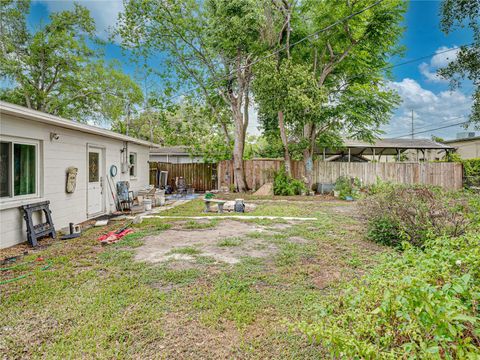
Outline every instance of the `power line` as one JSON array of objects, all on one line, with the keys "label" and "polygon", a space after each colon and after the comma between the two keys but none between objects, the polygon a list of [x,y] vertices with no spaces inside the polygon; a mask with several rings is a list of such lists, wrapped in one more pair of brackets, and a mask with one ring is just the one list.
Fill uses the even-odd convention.
[{"label": "power line", "polygon": [[[446,125],[450,125],[451,122],[454,121],[455,121],[466,116],[467,115],[460,115],[462,116],[457,116],[449,119],[447,120],[442,121],[436,125],[442,125],[442,124]],[[415,127],[415,130],[414,132],[416,135],[416,132],[415,131],[421,130],[428,130],[427,128],[431,127],[433,125],[431,124],[427,124],[429,125],[424,125],[419,127]],[[410,133],[407,135],[398,135],[403,133],[402,132],[394,132],[394,133],[390,135],[390,136],[394,138],[397,137],[408,136],[412,134]],[[453,123],[451,125],[455,125]]]},{"label": "power line", "polygon": [[[432,131],[439,130],[447,128],[456,126],[470,123],[470,121],[462,121],[464,122],[460,122],[453,124],[444,126],[426,130],[414,133],[413,134],[413,135],[431,132]],[[412,135],[412,133],[408,134],[406,134],[401,136],[395,137],[392,139],[396,139]]]},{"label": "power line", "polygon": [[[285,45],[274,51],[253,61],[248,66],[252,66],[260,62],[280,53],[280,52],[290,48],[299,44],[311,38],[329,30],[338,25],[350,19],[363,13],[385,1],[386,0],[379,0],[374,3],[341,19],[338,20],[333,23],[302,38],[288,45]],[[194,90],[198,90],[201,86],[198,85],[182,93],[173,96],[166,99],[168,101],[186,94]],[[233,71],[215,80],[214,79],[214,84],[223,80],[227,80],[232,77],[236,73]],[[145,110],[148,108],[156,108],[154,107],[148,107],[140,110]],[[241,66],[243,70],[246,66]]]},{"label": "power line", "polygon": [[[389,70],[398,67],[402,66],[422,60],[430,58],[433,56],[450,52],[456,51],[462,47],[469,47],[473,45],[473,43],[469,43],[471,44],[466,44],[453,48],[439,52],[432,53],[416,58],[407,61],[389,65],[376,70]],[[196,85],[195,87],[165,99],[167,101],[174,99],[187,94],[192,91],[197,90],[201,87]],[[365,72],[356,75],[347,79],[348,82],[356,78],[358,78],[369,73],[370,72]],[[144,108],[138,109],[141,110],[152,109],[157,108],[154,106],[149,106]],[[222,80],[229,79],[226,77],[224,78],[219,78],[218,81],[224,79]]]}]

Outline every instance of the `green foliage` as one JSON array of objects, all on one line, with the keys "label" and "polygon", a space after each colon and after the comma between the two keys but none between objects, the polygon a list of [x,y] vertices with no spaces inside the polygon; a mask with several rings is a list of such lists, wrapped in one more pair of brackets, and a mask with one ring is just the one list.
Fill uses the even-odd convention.
[{"label": "green foliage", "polygon": [[473,44],[461,46],[455,60],[451,61],[446,67],[439,70],[440,75],[450,80],[450,83],[453,88],[458,88],[463,80],[467,79],[473,82],[474,88],[472,110],[470,117],[471,122],[480,123],[480,25],[479,19],[480,9],[480,2],[477,0],[445,0],[442,2],[441,13],[442,17],[441,24],[442,30],[447,34],[457,29],[467,27],[473,32]]},{"label": "green foliage", "polygon": [[392,217],[386,216],[380,217],[373,219],[368,222],[368,228],[367,237],[371,240],[377,243],[388,246],[399,247],[405,239],[402,235],[399,224]]},{"label": "green foliage", "polygon": [[357,178],[353,178],[346,176],[340,176],[335,183],[335,190],[339,192],[339,197],[344,200],[350,199],[358,199],[360,193],[361,181]]},{"label": "green foliage", "polygon": [[335,358],[393,359],[402,358],[442,358],[475,359],[480,347],[480,318],[478,310],[478,303],[480,299],[480,236],[476,233],[471,233],[462,237],[455,238],[443,237],[427,242],[424,251],[411,247],[407,248],[401,256],[393,255],[387,256],[373,272],[350,285],[345,284],[343,294],[320,298],[315,308],[320,310],[316,319],[311,323],[303,323],[298,327],[313,341],[328,349]]},{"label": "green foliage", "polygon": [[398,246],[402,241],[406,241],[416,246],[423,247],[424,243],[429,239],[444,235],[455,237],[462,235],[466,230],[478,225],[472,216],[478,210],[473,199],[477,198],[461,192],[449,192],[436,187],[421,185],[395,185],[386,183],[374,186],[370,195],[361,202],[362,213],[368,223],[368,235],[372,240],[384,244]]},{"label": "green foliage", "polygon": [[288,196],[299,195],[307,191],[305,184],[299,180],[289,177],[286,172],[283,166],[274,176],[273,191],[275,195]]},{"label": "green foliage", "polygon": [[99,122],[119,120],[124,114],[127,105],[132,106],[141,102],[143,97],[141,90],[129,76],[123,73],[112,63],[105,63],[101,60],[102,44],[95,38],[95,24],[87,8],[76,4],[72,10],[52,13],[49,22],[41,26],[32,33],[25,23],[30,5],[29,1],[7,1],[0,2],[0,75],[11,81],[11,86],[0,90],[0,99],[49,113],[81,121],[94,120]]}]

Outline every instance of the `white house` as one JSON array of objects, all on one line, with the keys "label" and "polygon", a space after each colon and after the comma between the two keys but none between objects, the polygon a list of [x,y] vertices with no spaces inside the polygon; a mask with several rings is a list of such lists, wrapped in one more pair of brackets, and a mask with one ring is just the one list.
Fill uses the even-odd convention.
[{"label": "white house", "polygon": [[[116,193],[115,185],[118,181],[125,180],[130,182],[130,190],[137,191],[149,184],[149,149],[157,145],[97,127],[65,119],[0,101],[0,249],[26,241],[26,226],[20,206],[49,200],[54,224],[57,230],[67,226],[70,222],[77,223],[115,211],[115,206],[112,193]],[[67,179],[68,173],[70,182],[67,189]]]}]

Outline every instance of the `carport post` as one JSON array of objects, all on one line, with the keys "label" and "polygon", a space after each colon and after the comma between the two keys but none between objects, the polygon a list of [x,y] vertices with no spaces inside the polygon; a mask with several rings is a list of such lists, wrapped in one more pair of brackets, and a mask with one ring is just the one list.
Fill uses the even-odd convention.
[{"label": "carport post", "polygon": [[323,160],[325,163],[326,159],[326,155],[325,148],[323,148]]},{"label": "carport post", "polygon": [[348,162],[351,162],[351,150],[349,147],[348,152]]}]

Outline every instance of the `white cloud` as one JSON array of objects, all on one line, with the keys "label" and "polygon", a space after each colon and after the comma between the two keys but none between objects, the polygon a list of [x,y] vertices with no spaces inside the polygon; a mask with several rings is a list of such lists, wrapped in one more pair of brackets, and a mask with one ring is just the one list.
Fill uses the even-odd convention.
[{"label": "white cloud", "polygon": [[419,65],[419,70],[421,74],[425,77],[428,82],[443,83],[449,82],[444,78],[437,74],[437,70],[448,65],[451,61],[455,60],[459,52],[459,48],[455,46],[451,47],[442,46],[436,50],[436,54],[431,58],[429,63],[424,62]]},{"label": "white cloud", "polygon": [[[416,81],[410,78],[406,78],[399,82],[390,82],[389,87],[397,91],[403,101],[392,118],[389,125],[384,128],[386,131],[386,137],[395,137],[411,133],[411,115],[413,109],[414,119],[414,126],[415,132],[420,132],[439,127],[446,126],[467,120],[471,109],[472,99],[459,90],[451,91],[441,91],[437,93],[424,88]],[[460,125],[457,126],[425,132],[416,136],[428,138],[433,134],[439,136],[447,138],[454,138],[457,132],[463,131]]]},{"label": "white cloud", "polygon": [[[90,10],[91,15],[94,19],[96,24],[97,34],[100,38],[107,39],[108,37],[108,30],[115,25],[119,14],[124,8],[122,0],[76,0],[76,2]],[[45,4],[50,12],[69,10],[73,8],[74,1],[65,0],[51,0],[47,1],[40,1]]]}]

